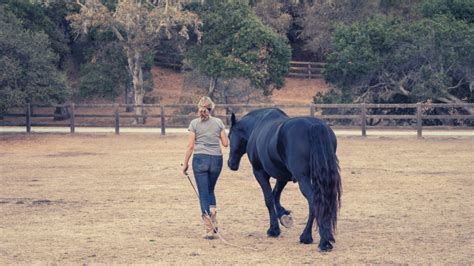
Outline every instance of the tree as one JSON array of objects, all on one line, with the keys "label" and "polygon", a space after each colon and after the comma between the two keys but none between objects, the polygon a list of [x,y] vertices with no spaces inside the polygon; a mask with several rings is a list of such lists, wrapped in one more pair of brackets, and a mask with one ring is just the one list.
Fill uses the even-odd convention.
[{"label": "tree", "polygon": [[271,27],[274,31],[283,36],[286,36],[290,28],[292,20],[291,15],[284,10],[284,6],[283,4],[273,0],[262,0],[257,2],[253,8],[256,14],[262,21],[265,25]]},{"label": "tree", "polygon": [[321,1],[316,1],[312,4],[305,5],[304,12],[301,22],[302,26],[301,38],[305,39],[305,49],[317,55],[322,58],[332,49],[331,42],[331,35],[338,24],[350,24],[366,18],[373,12],[377,5],[372,1],[346,0],[325,0]]},{"label": "tree", "polygon": [[[128,66],[132,79],[134,94],[134,104],[139,105],[143,104],[143,100],[145,92],[144,87],[143,72],[144,58],[160,45],[161,38],[170,38],[173,36],[178,35],[182,37],[183,41],[189,38],[188,31],[188,27],[192,27],[197,31],[199,22],[196,16],[188,12],[182,11],[180,5],[174,1],[155,1],[151,2],[146,0],[127,0],[119,1],[115,8],[109,8],[103,4],[98,0],[86,0],[83,2],[75,0],[80,7],[80,13],[71,15],[67,18],[72,22],[73,27],[86,33],[92,28],[96,28],[102,30],[111,30],[115,35],[125,52],[127,58]],[[135,108],[135,113],[138,117],[143,115],[143,108]],[[143,118],[137,118],[136,123],[143,123]]]},{"label": "tree", "polygon": [[378,14],[382,14],[400,17],[411,20],[415,15],[414,8],[420,0],[366,0],[362,1],[358,0],[321,0],[319,1],[309,1],[303,8],[304,12],[300,19],[302,29],[300,37],[305,41],[305,50],[312,52],[317,57],[321,60],[325,60],[326,55],[332,51],[332,37],[335,30],[338,25],[349,25],[359,22],[363,22]]},{"label": "tree", "polygon": [[254,87],[261,89],[268,95],[274,87],[279,88],[284,85],[284,78],[288,71],[291,51],[286,40],[262,24],[245,1],[217,1],[217,3],[194,6],[194,11],[198,13],[203,22],[201,42],[190,48],[187,57],[191,64],[202,74],[209,76],[211,79],[208,94],[213,97],[217,80],[221,78],[228,79],[243,77],[249,80]]},{"label": "tree", "polygon": [[21,20],[24,28],[34,32],[42,32],[48,35],[51,49],[60,57],[59,63],[70,54],[69,44],[71,43],[71,38],[67,22],[65,18],[68,13],[72,12],[74,8],[71,0],[56,1],[49,3],[44,3],[27,0],[0,0],[0,2],[3,2],[6,10],[12,13]]},{"label": "tree", "polygon": [[0,111],[5,111],[16,105],[22,105],[26,103],[62,103],[68,99],[69,93],[65,80],[65,75],[57,69],[58,57],[51,49],[49,40],[47,35],[41,32],[34,32],[24,28],[21,20],[16,17],[13,13],[5,10],[5,7],[0,5]]},{"label": "tree", "polygon": [[433,0],[429,1],[424,1],[421,8],[422,12],[425,17],[433,17],[441,14],[450,15],[457,19],[464,20],[470,23],[474,23],[474,1],[458,0]]},{"label": "tree", "polygon": [[79,96],[82,98],[89,98],[95,96],[112,99],[113,100],[123,92],[124,92],[126,98],[127,87],[131,84],[131,77],[127,67],[127,61],[119,43],[113,40],[99,41],[95,42],[90,40],[86,43],[92,44],[87,54],[85,63],[81,65],[79,89]]},{"label": "tree", "polygon": [[[345,101],[364,102],[405,102],[434,101],[450,103],[463,102],[473,102],[472,87],[474,72],[474,60],[471,54],[474,49],[474,28],[464,20],[457,20],[450,16],[439,15],[432,18],[426,18],[412,22],[405,22],[380,16],[363,23],[357,23],[351,26],[339,26],[336,30],[334,36],[334,51],[328,55],[328,64],[325,71],[325,76],[327,80],[337,85],[339,93]],[[467,110],[473,114],[474,110]]]}]

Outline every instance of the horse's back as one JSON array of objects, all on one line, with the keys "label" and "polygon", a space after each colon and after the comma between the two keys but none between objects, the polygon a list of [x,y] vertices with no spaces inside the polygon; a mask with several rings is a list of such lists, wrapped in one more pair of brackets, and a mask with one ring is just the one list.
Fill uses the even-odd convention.
[{"label": "horse's back", "polygon": [[278,109],[271,108],[260,110],[252,115],[258,116],[258,121],[250,137],[247,147],[247,153],[254,169],[258,169],[262,168],[270,175],[276,178],[290,180],[292,179],[292,175],[308,174],[311,147],[310,134],[315,126],[327,127],[331,137],[330,139],[335,146],[335,136],[333,131],[328,127],[324,121],[313,117],[300,117],[290,118],[282,111]]},{"label": "horse's back", "polygon": [[280,109],[272,108],[268,108],[266,109],[261,109],[254,114],[258,116],[258,120],[254,129],[249,139],[247,147],[247,153],[254,170],[264,169],[266,173],[267,173],[271,176],[281,179],[291,180],[291,173],[288,172],[278,150],[278,132],[282,124],[290,118]]}]

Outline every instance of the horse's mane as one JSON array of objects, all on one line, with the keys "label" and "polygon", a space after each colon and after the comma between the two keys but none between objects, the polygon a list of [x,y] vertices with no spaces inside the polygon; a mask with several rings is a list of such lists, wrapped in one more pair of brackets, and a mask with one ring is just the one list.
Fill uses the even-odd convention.
[{"label": "horse's mane", "polygon": [[287,119],[288,117],[286,113],[279,109],[275,108],[262,108],[264,109],[259,109],[251,111],[244,116],[239,120],[240,124],[240,129],[245,135],[249,136],[255,125],[261,123],[265,121],[269,121],[273,119],[279,119],[283,118]]},{"label": "horse's mane", "polygon": [[267,115],[274,115],[287,116],[287,114],[281,110],[277,108],[261,108],[263,109],[259,109],[251,111],[244,116],[243,115],[242,119],[247,118],[253,118],[257,119]]}]

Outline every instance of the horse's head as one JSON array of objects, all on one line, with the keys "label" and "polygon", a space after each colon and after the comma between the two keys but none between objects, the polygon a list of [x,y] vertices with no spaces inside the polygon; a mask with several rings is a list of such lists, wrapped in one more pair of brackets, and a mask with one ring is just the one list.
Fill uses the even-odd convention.
[{"label": "horse's head", "polygon": [[234,171],[238,170],[241,158],[246,152],[248,139],[246,138],[244,128],[241,122],[237,122],[236,118],[234,113],[232,113],[231,118],[231,126],[229,134],[230,146],[230,150],[228,164],[229,168]]}]

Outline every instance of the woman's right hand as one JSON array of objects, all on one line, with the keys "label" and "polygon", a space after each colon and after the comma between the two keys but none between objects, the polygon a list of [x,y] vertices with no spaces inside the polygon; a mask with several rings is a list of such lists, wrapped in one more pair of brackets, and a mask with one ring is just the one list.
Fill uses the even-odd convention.
[{"label": "woman's right hand", "polygon": [[189,167],[187,163],[183,165],[182,171],[183,175],[187,175],[187,171]]},{"label": "woman's right hand", "polygon": [[194,148],[195,139],[196,137],[194,132],[190,132],[189,135],[188,139],[188,143],[183,165],[182,172],[185,175],[187,175],[187,171],[189,167],[188,164],[190,158],[193,152]]}]

